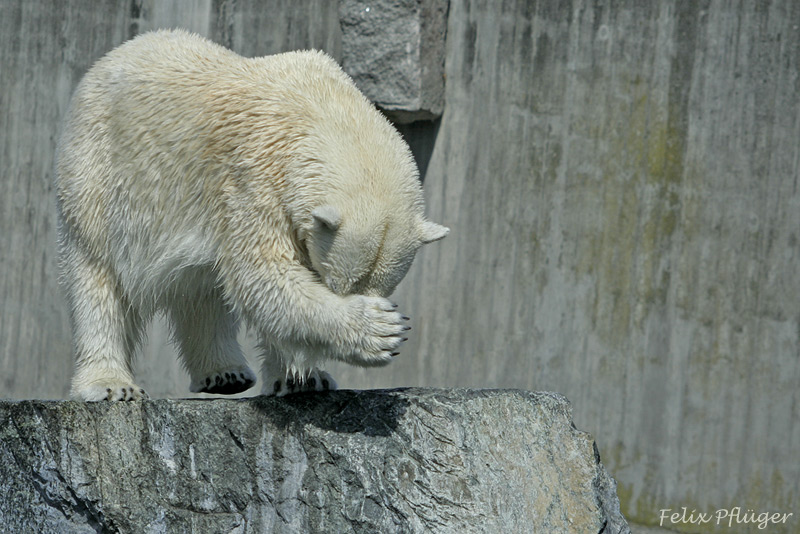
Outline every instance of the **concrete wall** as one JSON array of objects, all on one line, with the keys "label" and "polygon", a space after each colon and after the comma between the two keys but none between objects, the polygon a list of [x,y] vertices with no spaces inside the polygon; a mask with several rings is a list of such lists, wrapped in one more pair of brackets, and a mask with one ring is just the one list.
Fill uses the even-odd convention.
[{"label": "concrete wall", "polygon": [[[343,388],[416,385],[509,387],[562,392],[573,402],[577,426],[595,433],[605,463],[618,481],[624,514],[638,523],[657,524],[659,509],[685,506],[711,512],[724,507],[791,512],[800,500],[800,204],[800,4],[790,0],[749,3],[684,1],[589,2],[452,0],[448,14],[445,112],[440,124],[407,128],[430,157],[425,180],[430,217],[453,228],[449,238],[423,250],[395,298],[412,318],[412,340],[392,367],[367,371],[331,366]],[[50,168],[56,129],[74,85],[93,60],[134,33],[159,26],[187,26],[250,56],[315,45],[338,56],[341,47],[335,2],[224,2],[40,3],[0,2],[0,351],[0,396],[53,398],[66,394],[70,368],[68,324],[56,283]],[[185,396],[188,380],[171,355],[162,326],[155,328],[139,366],[142,385],[158,396]],[[770,528],[770,532],[793,532],[796,523]],[[694,525],[670,525],[691,532]]]},{"label": "concrete wall", "polygon": [[425,182],[433,215],[455,230],[446,241],[425,251],[405,287],[403,303],[418,314],[413,345],[392,375],[378,373],[382,382],[557,389],[573,401],[578,427],[592,429],[619,483],[624,512],[636,522],[656,522],[659,508],[686,507],[712,511],[725,506],[793,512],[800,499],[800,195],[800,2],[516,2],[500,11],[495,2],[452,1],[448,37],[446,109]]}]

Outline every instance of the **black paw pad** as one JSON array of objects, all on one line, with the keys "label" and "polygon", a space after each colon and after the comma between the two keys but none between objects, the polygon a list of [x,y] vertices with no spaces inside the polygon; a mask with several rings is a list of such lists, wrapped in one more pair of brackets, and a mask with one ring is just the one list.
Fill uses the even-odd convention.
[{"label": "black paw pad", "polygon": [[234,394],[242,392],[252,387],[254,381],[245,377],[244,373],[237,373],[228,372],[214,377],[209,377],[204,380],[205,386],[200,391],[205,393],[222,394]]}]

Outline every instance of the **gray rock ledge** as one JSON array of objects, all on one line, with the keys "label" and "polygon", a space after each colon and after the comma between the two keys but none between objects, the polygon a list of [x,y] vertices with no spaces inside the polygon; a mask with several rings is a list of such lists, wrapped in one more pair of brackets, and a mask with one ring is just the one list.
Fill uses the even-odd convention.
[{"label": "gray rock ledge", "polygon": [[572,425],[570,403],[558,394],[500,390],[399,389],[305,394],[281,398],[178,400],[88,404],[71,401],[0,401],[0,525],[7,532],[235,533],[286,532],[499,532],[630,533],[619,509],[615,482],[604,470],[592,438]]}]

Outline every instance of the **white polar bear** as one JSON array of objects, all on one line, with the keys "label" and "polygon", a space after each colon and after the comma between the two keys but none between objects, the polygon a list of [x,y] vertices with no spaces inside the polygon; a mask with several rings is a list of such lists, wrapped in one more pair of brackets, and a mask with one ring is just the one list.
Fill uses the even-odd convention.
[{"label": "white polar bear", "polygon": [[261,343],[263,394],[336,388],[332,378],[317,367],[326,358],[363,366],[387,365],[397,353],[409,326],[387,297],[405,275],[419,246],[443,238],[449,229],[424,219],[421,186],[411,153],[399,134],[359,91],[331,58],[314,50],[247,59],[197,36],[179,30],[143,34],[110,52],[93,66],[76,89],[60,140],[56,166],[62,282],[71,308],[76,364],[71,394],[85,400],[131,400],[147,395],[133,382],[132,359],[146,322],[161,309],[172,323],[174,338],[194,392],[235,393],[253,386],[255,379],[236,340],[240,317],[256,332]]}]

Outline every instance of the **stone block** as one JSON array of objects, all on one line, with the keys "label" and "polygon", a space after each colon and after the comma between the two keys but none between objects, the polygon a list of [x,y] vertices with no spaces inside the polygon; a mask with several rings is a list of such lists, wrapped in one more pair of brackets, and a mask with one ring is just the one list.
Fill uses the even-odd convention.
[{"label": "stone block", "polygon": [[404,0],[394,1],[340,0],[339,13],[342,35],[342,65],[365,95],[396,122],[405,123],[417,120],[430,120],[440,116],[444,108],[444,63],[448,5],[448,0]]}]

